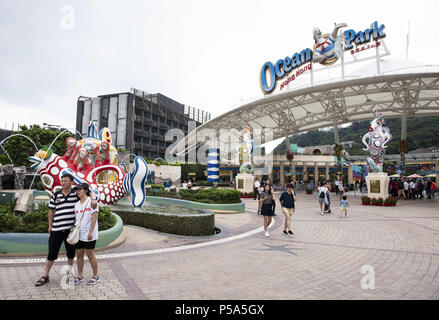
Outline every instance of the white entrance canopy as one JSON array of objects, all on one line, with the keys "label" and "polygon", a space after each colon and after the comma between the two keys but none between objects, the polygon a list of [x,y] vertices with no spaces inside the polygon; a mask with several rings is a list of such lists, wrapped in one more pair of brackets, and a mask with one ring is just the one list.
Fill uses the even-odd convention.
[{"label": "white entrance canopy", "polygon": [[[341,124],[372,119],[372,111],[376,110],[382,113],[384,119],[399,117],[405,118],[410,117],[439,116],[439,68],[435,66],[423,66],[419,67],[406,67],[395,70],[391,73],[371,76],[365,76],[350,80],[337,81],[289,91],[285,93],[271,95],[244,105],[215,118],[196,129],[214,129],[218,136],[221,130],[227,130],[236,129],[240,132],[247,126],[264,129],[271,129],[273,134],[272,140],[293,134],[328,127],[336,127]],[[172,149],[171,153],[183,150],[188,151],[197,145],[188,145],[188,141],[192,141],[195,129]]]}]

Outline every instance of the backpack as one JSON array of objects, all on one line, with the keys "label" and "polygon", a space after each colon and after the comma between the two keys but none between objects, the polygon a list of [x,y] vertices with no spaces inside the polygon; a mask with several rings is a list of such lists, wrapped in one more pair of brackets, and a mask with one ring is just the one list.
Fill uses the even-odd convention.
[{"label": "backpack", "polygon": [[321,191],[319,195],[319,198],[323,199],[325,196],[325,195],[324,191]]}]

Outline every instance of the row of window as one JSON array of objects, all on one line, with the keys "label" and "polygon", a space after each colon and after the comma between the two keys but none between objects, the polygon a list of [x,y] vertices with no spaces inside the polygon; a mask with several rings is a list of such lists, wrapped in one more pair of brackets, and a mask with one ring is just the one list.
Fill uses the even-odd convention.
[{"label": "row of window", "polygon": [[138,143],[142,143],[148,145],[163,147],[167,147],[173,142],[168,141],[152,139],[151,138],[134,135],[134,142]]},{"label": "row of window", "polygon": [[157,159],[158,158],[163,158],[165,157],[165,153],[155,152],[141,152],[141,149],[135,149],[135,154],[141,156],[146,159],[153,160]]},{"label": "row of window", "polygon": [[[157,127],[149,126],[145,124],[142,127],[142,124],[138,122],[135,122],[134,124],[134,128],[137,129],[143,130],[144,131],[149,132],[149,131],[151,127],[151,132],[154,134],[159,134],[164,136],[166,134],[166,130],[164,129],[158,129]],[[175,127],[186,132],[188,131],[188,126],[181,125],[177,127]]]},{"label": "row of window", "polygon": [[164,124],[168,125],[168,126],[176,128],[180,126],[179,125],[177,121],[174,121],[170,119],[166,119],[165,117],[159,116],[156,114],[151,114],[151,112],[149,111],[143,111],[138,108],[135,109],[135,114],[140,117],[142,117],[146,119],[151,119],[154,121]]}]

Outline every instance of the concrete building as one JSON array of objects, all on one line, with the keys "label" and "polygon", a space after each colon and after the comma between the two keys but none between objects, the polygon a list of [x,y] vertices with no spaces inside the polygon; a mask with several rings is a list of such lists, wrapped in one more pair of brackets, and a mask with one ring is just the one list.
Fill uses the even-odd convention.
[{"label": "concrete building", "polygon": [[[309,182],[319,180],[328,180],[333,181],[341,176],[346,183],[353,183],[353,177],[352,166],[345,165],[346,160],[342,157],[342,165],[338,164],[336,156],[333,155],[333,146],[329,145],[324,146],[312,146],[304,148],[304,154],[296,154],[292,161],[287,160],[285,153],[264,155],[255,156],[255,162],[260,164],[265,157],[272,159],[272,168],[271,172],[267,174],[266,169],[267,166],[258,166],[256,163],[254,174],[258,179],[270,179],[273,183],[278,182],[282,185],[292,180],[300,181],[300,180]],[[231,181],[239,172],[239,164],[236,160],[233,164],[222,164],[220,172],[221,181],[226,183]],[[348,152],[344,152],[343,156],[349,156]],[[265,161],[266,164],[270,162]]]},{"label": "concrete building", "polygon": [[180,103],[159,93],[152,94],[132,88],[130,92],[115,93],[102,95],[95,97],[79,97],[77,104],[76,129],[83,135],[87,135],[87,125],[90,120],[94,120],[100,129],[107,126],[110,130],[114,146],[118,149],[126,149],[131,153],[148,159],[165,158],[165,151],[172,142],[165,141],[165,135],[168,130],[176,128],[181,129],[187,135],[189,128],[189,121],[194,120],[195,128],[211,119],[210,113]]}]

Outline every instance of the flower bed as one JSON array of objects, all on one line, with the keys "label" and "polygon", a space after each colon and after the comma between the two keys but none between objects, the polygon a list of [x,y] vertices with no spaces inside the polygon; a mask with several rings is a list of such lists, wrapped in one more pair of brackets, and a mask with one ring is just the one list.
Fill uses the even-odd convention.
[{"label": "flower bed", "polygon": [[255,193],[253,192],[248,192],[250,193],[244,192],[245,193],[241,192],[240,193],[240,198],[253,198],[255,197]]},{"label": "flower bed", "polygon": [[369,197],[365,196],[363,197],[361,197],[362,203],[364,205],[370,205],[371,199]]},{"label": "flower bed", "polygon": [[398,199],[394,197],[389,197],[384,200],[381,198],[375,199],[377,198],[372,198],[365,196],[363,197],[361,197],[362,203],[364,205],[384,206],[388,207],[389,206],[396,206],[397,201]]}]

